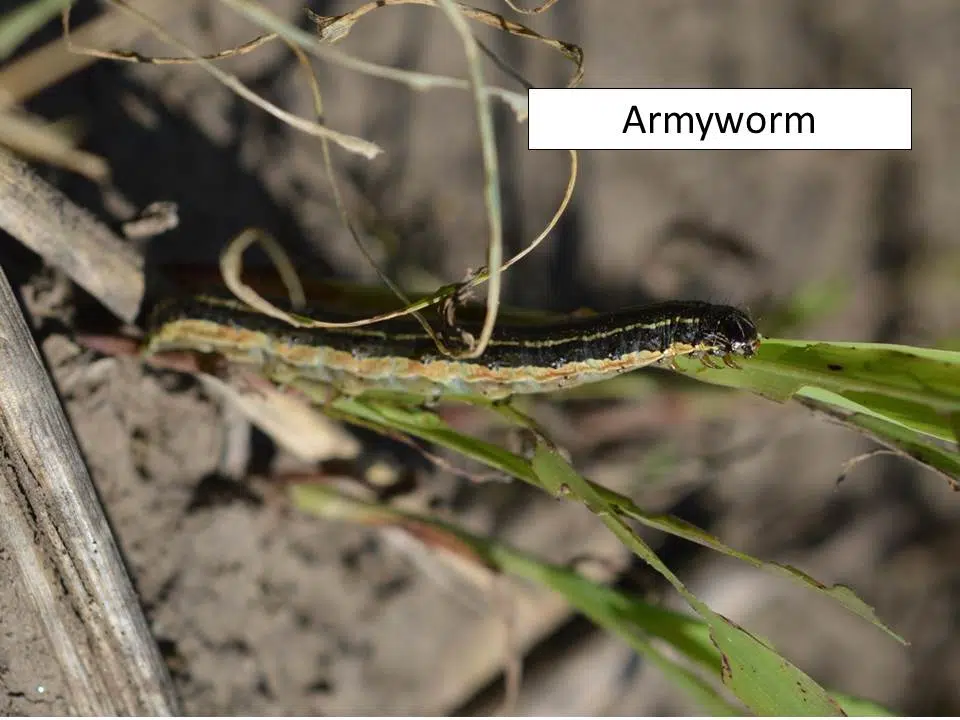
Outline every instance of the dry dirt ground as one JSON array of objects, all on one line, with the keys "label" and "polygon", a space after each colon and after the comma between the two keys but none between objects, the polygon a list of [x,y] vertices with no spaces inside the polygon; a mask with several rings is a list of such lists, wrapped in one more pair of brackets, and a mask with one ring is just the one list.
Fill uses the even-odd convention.
[{"label": "dry dirt ground", "polygon": [[[836,281],[847,293],[839,308],[795,334],[816,338],[934,343],[957,332],[960,202],[960,5],[951,0],[650,0],[561,3],[530,25],[585,48],[588,86],[912,87],[914,108],[912,152],[586,152],[574,204],[557,234],[508,277],[511,304],[568,311],[585,306],[606,309],[654,298],[688,296],[756,306],[788,298],[812,282]],[[497,710],[504,627],[496,595],[401,537],[295,514],[244,489],[247,474],[302,467],[191,379],[78,350],[70,335],[103,314],[7,237],[0,258],[37,318],[37,333],[187,713],[480,714]],[[630,491],[646,508],[677,513],[741,549],[797,565],[822,581],[849,584],[912,644],[901,648],[873,628],[787,583],[677,542],[652,538],[669,564],[712,606],[776,643],[783,653],[826,685],[873,698],[903,713],[960,713],[960,499],[940,479],[897,458],[871,458],[837,486],[842,462],[872,447],[866,440],[795,409],[733,398],[702,412],[657,394],[643,400],[538,406],[538,411],[588,477]],[[195,68],[131,66],[102,62],[35,98],[29,108],[49,118],[74,117],[85,125],[84,147],[108,159],[114,179],[108,192],[54,169],[42,172],[78,202],[111,222],[158,199],[179,203],[181,226],[150,243],[150,263],[210,263],[227,240],[248,225],[264,226],[310,262],[316,273],[372,281],[372,273],[339,224],[320,167],[318,144],[248,105]],[[319,73],[332,125],[381,143],[388,153],[371,163],[339,154],[354,208],[369,228],[389,228],[398,238],[388,265],[398,275],[416,268],[449,283],[483,262],[485,236],[477,143],[467,95],[443,91],[416,95],[389,83],[322,66]],[[543,589],[515,586],[516,626],[528,666],[517,713],[668,714],[695,710],[621,642],[590,628]],[[475,484],[432,469],[409,451],[363,435],[363,457],[412,469],[415,500],[464,525],[560,562],[588,554],[605,559],[622,585],[676,602],[584,509],[509,483]],[[8,579],[0,601],[0,711],[12,714],[54,713],[65,709],[44,643]],[[405,6],[377,11],[342,47],[386,64],[462,73],[462,54],[440,12]],[[518,250],[549,216],[561,192],[564,155],[526,152],[526,131],[499,112],[508,246]],[[227,65],[258,92],[289,110],[310,116],[309,97],[295,61],[282,45],[272,45]],[[251,27],[209,1],[179,13],[168,27],[193,47],[210,51],[250,38]],[[483,32],[489,44],[540,86],[563,84],[568,67],[541,47]],[[297,0],[272,0],[269,6],[297,18]],[[314,3],[324,15],[347,9],[346,3]],[[753,261],[729,251],[727,240],[749,247]],[[681,240],[656,252],[665,236]]]}]

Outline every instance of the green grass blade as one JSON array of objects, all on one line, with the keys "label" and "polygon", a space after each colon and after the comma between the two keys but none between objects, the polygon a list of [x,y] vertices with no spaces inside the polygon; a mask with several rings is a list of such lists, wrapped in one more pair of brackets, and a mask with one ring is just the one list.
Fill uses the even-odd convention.
[{"label": "green grass blade", "polygon": [[677,363],[692,377],[705,382],[746,390],[780,402],[794,399],[805,404],[815,401],[820,409],[852,428],[864,432],[955,480],[960,480],[960,451],[960,352],[895,345],[814,342],[768,339],[763,341],[756,357],[743,361],[741,370],[703,368],[693,358],[680,358]]},{"label": "green grass blade", "polygon": [[34,0],[0,16],[0,60],[6,60],[28,37],[41,28],[50,20],[58,15],[72,0]]},{"label": "green grass blade", "polygon": [[832,695],[840,704],[846,714],[851,717],[890,716],[897,716],[892,711],[872,701],[840,693],[833,692]]},{"label": "green grass blade", "polygon": [[[362,423],[368,428],[382,432],[396,430],[451,449],[495,469],[534,485],[547,492],[556,492],[556,486],[546,485],[528,461],[498,446],[457,432],[431,411],[416,407],[394,404],[386,401],[343,397],[336,400],[332,407],[341,412],[342,419]],[[825,585],[796,568],[766,561],[731,548],[701,529],[672,516],[647,513],[629,498],[588,481],[584,480],[592,491],[608,505],[624,515],[656,529],[704,546],[762,570],[786,577],[830,598],[882,630],[902,644],[903,639],[884,624],[875,614],[873,608],[856,596],[851,589],[841,585]],[[524,417],[508,408],[498,408],[505,416],[521,424]]]},{"label": "green grass blade", "polygon": [[544,484],[557,494],[569,494],[579,499],[599,517],[623,543],[664,577],[709,625],[711,637],[722,654],[720,670],[724,684],[750,709],[761,715],[800,715],[834,716],[843,714],[837,702],[811,678],[764,643],[728,619],[716,613],[689,591],[678,578],[624,520],[614,507],[568,464],[557,452],[540,442],[533,461],[533,467]]},{"label": "green grass blade", "polygon": [[862,600],[848,587],[839,584],[827,586],[795,567],[773,562],[768,562],[729,547],[705,531],[681,519],[668,515],[661,515],[646,513],[630,500],[621,496],[609,498],[623,513],[649,527],[663,531],[749,564],[758,569],[764,570],[799,583],[816,592],[827,596],[855,614],[866,620],[902,644],[906,644],[905,640],[882,622],[876,614],[873,608]]},{"label": "green grass blade", "polygon": [[[498,541],[478,536],[442,521],[351,497],[329,485],[312,483],[292,485],[291,492],[294,505],[302,511],[326,518],[381,527],[386,526],[401,528],[426,543],[469,558],[497,572],[503,572],[549,588],[562,595],[576,609],[600,627],[622,638],[639,654],[658,669],[691,699],[713,716],[743,715],[742,709],[729,701],[718,688],[693,671],[690,666],[666,656],[653,641],[660,640],[668,645],[689,664],[702,668],[718,679],[726,671],[725,658],[717,646],[731,645],[731,640],[715,644],[709,624],[701,619],[650,604],[639,598],[586,578],[571,568],[548,563]],[[830,693],[848,715],[890,716],[889,711],[869,701],[841,694]],[[751,674],[755,667],[741,663],[730,667],[740,674]],[[792,698],[772,699],[768,702],[780,708],[792,705]],[[763,683],[763,663],[759,663],[759,679]]]},{"label": "green grass blade", "polygon": [[716,716],[742,715],[742,709],[729,701],[717,687],[695,673],[686,665],[668,657],[653,644],[653,638],[665,642],[688,662],[710,671],[719,680],[720,656],[710,639],[709,628],[702,620],[655,606],[602,584],[590,580],[569,568],[544,562],[499,542],[477,536],[438,520],[351,498],[328,486],[317,484],[302,484],[291,487],[293,502],[300,510],[324,517],[378,526],[388,525],[402,528],[421,540],[472,558],[498,572],[503,572],[548,587],[561,594],[576,609],[600,627],[621,637],[639,654],[659,669],[689,697],[700,704],[706,712]]},{"label": "green grass blade", "polygon": [[907,426],[889,419],[875,411],[824,390],[813,388],[804,388],[795,399],[800,403],[814,410],[860,430],[882,444],[894,449],[947,477],[954,489],[960,489],[960,455],[947,444],[939,443]]}]

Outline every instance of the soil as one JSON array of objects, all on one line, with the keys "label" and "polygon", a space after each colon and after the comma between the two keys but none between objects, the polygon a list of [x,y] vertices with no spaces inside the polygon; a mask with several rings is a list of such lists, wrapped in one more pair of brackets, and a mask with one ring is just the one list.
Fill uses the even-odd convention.
[{"label": "soil", "polygon": [[[252,490],[248,477],[307,467],[248,425],[235,409],[189,377],[144,368],[135,358],[105,358],[77,348],[72,333],[105,321],[92,300],[5,237],[0,262],[18,284],[152,626],[189,714],[474,714],[495,712],[501,701],[505,638],[503,597],[509,597],[526,671],[516,713],[643,715],[697,711],[621,642],[587,625],[545,589],[473,575],[404,536],[297,514],[276,494]],[[559,3],[529,25],[585,48],[588,87],[912,87],[912,152],[586,152],[573,206],[555,235],[507,277],[506,300],[515,305],[554,310],[607,309],[664,297],[693,297],[761,308],[787,300],[814,283],[835,283],[846,298],[835,310],[794,331],[798,337],[934,344],[956,333],[959,202],[960,6],[951,0],[647,0],[641,3]],[[650,510],[676,513],[744,551],[798,566],[822,582],[848,584],[911,644],[902,648],[867,623],[781,579],[681,542],[650,536],[665,560],[710,605],[762,636],[824,685],[876,700],[903,714],[960,713],[960,499],[940,478],[900,458],[878,456],[863,461],[838,485],[844,462],[875,447],[869,441],[796,408],[729,396],[702,405],[669,390],[634,400],[536,404],[536,412],[587,477],[628,492]],[[113,180],[105,190],[60,170],[41,168],[46,178],[112,224],[159,199],[178,203],[180,226],[148,244],[150,265],[211,263],[229,239],[247,226],[266,227],[318,275],[374,282],[376,278],[337,219],[317,143],[239,99],[196,67],[98,63],[31,100],[29,109],[52,120],[69,116],[84,126],[83,148],[108,160]],[[388,151],[372,163],[337,152],[352,208],[394,277],[454,282],[484,262],[485,232],[478,147],[469,95],[451,91],[418,92],[323,65],[319,70],[330,125],[378,142]],[[597,558],[611,581],[680,607],[675,598],[583,508],[513,483],[475,483],[434,468],[406,447],[361,434],[361,457],[411,475],[413,491],[397,499],[558,562]],[[0,582],[0,711],[14,715],[64,712],[57,671],[14,581]],[[441,12],[425,7],[392,7],[373,13],[339,47],[375,62],[462,74],[462,53]],[[562,153],[526,152],[526,129],[497,110],[508,250],[518,250],[539,231],[559,200],[567,161]],[[308,117],[310,97],[297,62],[282,44],[273,44],[224,65],[270,101]],[[252,27],[215,3],[201,3],[166,24],[192,47],[212,51],[252,38]],[[541,46],[483,30],[479,36],[537,85],[563,85],[570,67]],[[269,7],[296,19],[300,2],[273,0]],[[327,16],[349,8],[344,2],[312,6]],[[147,55],[160,46],[144,41],[133,48]],[[2,552],[0,572],[16,577]]]}]

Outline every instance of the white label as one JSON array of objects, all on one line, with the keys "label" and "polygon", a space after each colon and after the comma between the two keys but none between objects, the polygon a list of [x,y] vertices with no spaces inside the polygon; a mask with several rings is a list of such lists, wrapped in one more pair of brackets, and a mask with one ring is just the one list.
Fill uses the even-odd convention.
[{"label": "white label", "polygon": [[574,89],[529,89],[529,149],[620,149],[912,149],[911,89],[611,89],[578,88]]}]

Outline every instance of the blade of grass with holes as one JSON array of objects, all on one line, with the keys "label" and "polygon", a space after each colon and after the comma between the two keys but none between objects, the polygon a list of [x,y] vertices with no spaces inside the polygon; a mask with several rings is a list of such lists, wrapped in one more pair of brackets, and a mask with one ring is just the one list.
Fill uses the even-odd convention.
[{"label": "blade of grass with holes", "polygon": [[[759,568],[785,576],[825,594],[896,638],[875,616],[871,608],[858,599],[852,591],[841,586],[827,587],[797,569],[767,563],[732,550],[702,531],[674,518],[660,518],[644,513],[631,501],[583,479],[557,454],[542,444],[532,463],[495,445],[458,433],[434,413],[418,406],[370,396],[358,398],[339,397],[327,407],[332,414],[382,432],[400,432],[442,445],[537,486],[551,493],[570,492],[581,500],[607,524],[624,543],[666,577],[705,621],[724,657],[719,666],[724,681],[743,703],[756,712],[770,714],[840,714],[840,705],[803,672],[778,655],[772,648],[727,619],[715,613],[685,588],[627,524],[627,518],[644,520],[653,526],[745,561]],[[519,425],[524,425],[524,416],[508,407],[471,400],[500,412]],[[704,690],[690,684],[686,691],[699,698]]]},{"label": "blade of grass with holes", "polygon": [[[493,572],[501,572],[548,587],[561,594],[575,608],[601,627],[622,637],[635,651],[661,670],[663,674],[713,715],[740,715],[742,710],[725,698],[717,686],[706,681],[690,669],[694,666],[709,671],[719,678],[720,656],[710,640],[707,626],[697,618],[655,606],[602,584],[590,581],[572,569],[546,563],[501,543],[465,532],[459,528],[438,520],[351,498],[326,485],[312,483],[295,485],[291,487],[292,500],[299,510],[325,518],[381,527],[388,526],[401,528],[424,542],[430,542],[448,552],[455,552],[487,567]],[[682,663],[665,656],[653,643],[656,638],[665,642],[684,658]]]},{"label": "blade of grass with holes", "polygon": [[709,626],[711,638],[721,653],[720,672],[723,683],[751,710],[762,715],[808,715],[831,716],[843,714],[839,704],[811,678],[775,651],[772,647],[727,618],[715,612],[688,590],[680,580],[659,558],[594,486],[577,473],[558,453],[541,440],[538,444],[532,465],[540,481],[555,493],[569,495],[584,503],[625,545],[663,576]]},{"label": "blade of grass with holes", "polygon": [[[529,461],[496,445],[461,433],[452,428],[433,412],[414,405],[406,405],[381,399],[340,397],[328,405],[328,411],[337,417],[382,433],[400,432],[448,448],[499,471],[524,481],[548,492],[554,492],[555,488],[544,482]],[[592,491],[620,515],[640,522],[652,528],[704,546],[762,570],[787,578],[836,601],[855,614],[870,622],[899,642],[904,641],[878,619],[871,607],[858,598],[852,590],[842,585],[825,585],[794,567],[764,561],[731,548],[701,529],[673,516],[648,513],[627,497],[585,480]],[[524,424],[524,418],[521,414],[488,402],[487,406],[502,413],[516,424]]]},{"label": "blade of grass with holes", "polygon": [[[572,606],[599,626],[621,637],[639,654],[712,715],[742,714],[742,708],[728,700],[718,686],[723,670],[723,656],[712,641],[710,625],[702,619],[650,604],[636,597],[588,579],[570,568],[547,563],[499,542],[471,534],[441,521],[352,498],[327,485],[311,483],[291,486],[293,502],[300,510],[326,518],[377,526],[389,526],[403,529],[420,540],[484,565],[494,572],[501,572],[545,586],[561,594]],[[868,701],[843,695],[836,698],[844,709],[870,715],[886,715],[888,711]],[[681,660],[668,657],[658,647],[655,641],[666,643]],[[700,675],[704,670],[710,674],[710,681]],[[788,702],[783,704],[784,711],[790,709]]]},{"label": "blade of grass with holes", "polygon": [[765,339],[755,357],[745,360],[741,372],[718,371],[681,358],[677,363],[692,376],[701,381],[749,391],[779,402],[793,400],[826,413],[833,419],[870,435],[882,443],[945,475],[955,486],[960,477],[960,352],[898,345],[804,341]]}]

